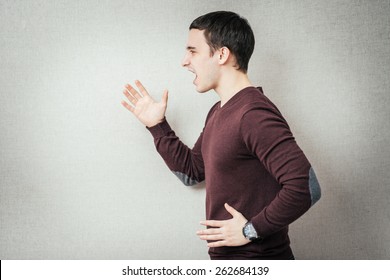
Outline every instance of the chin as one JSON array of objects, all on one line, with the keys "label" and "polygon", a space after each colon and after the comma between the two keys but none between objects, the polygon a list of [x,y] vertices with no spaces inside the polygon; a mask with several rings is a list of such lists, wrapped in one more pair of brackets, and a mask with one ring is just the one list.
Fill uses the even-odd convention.
[{"label": "chin", "polygon": [[204,93],[210,90],[197,89],[195,90],[199,93]]},{"label": "chin", "polygon": [[211,90],[211,88],[207,87],[202,87],[198,85],[196,85],[196,91],[199,93],[203,93],[207,92]]}]

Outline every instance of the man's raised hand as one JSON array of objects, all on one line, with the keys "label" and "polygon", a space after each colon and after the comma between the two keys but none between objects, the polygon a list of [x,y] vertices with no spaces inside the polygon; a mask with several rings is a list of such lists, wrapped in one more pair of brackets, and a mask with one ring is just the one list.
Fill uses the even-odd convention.
[{"label": "man's raised hand", "polygon": [[161,101],[157,102],[152,98],[138,79],[135,83],[139,90],[138,91],[128,84],[124,88],[123,93],[126,97],[130,103],[125,102],[127,101],[122,101],[121,104],[138,118],[141,123],[148,127],[151,127],[156,125],[164,120],[166,110],[167,106],[168,96],[168,90],[164,90]]}]

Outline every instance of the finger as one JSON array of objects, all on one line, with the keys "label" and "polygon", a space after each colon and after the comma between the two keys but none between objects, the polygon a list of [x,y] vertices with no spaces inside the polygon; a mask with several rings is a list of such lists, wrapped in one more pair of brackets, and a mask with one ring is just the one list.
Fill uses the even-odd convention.
[{"label": "finger", "polygon": [[217,242],[212,242],[208,243],[208,247],[212,248],[216,247],[220,247],[228,245],[227,244],[227,242],[225,241],[215,241]]},{"label": "finger", "polygon": [[136,105],[136,104],[138,100],[132,95],[131,95],[127,89],[127,88],[123,90],[123,93],[130,102],[134,105]]},{"label": "finger", "polygon": [[134,111],[134,110],[133,106],[130,105],[124,101],[122,101],[121,104],[128,110],[133,113]]},{"label": "finger", "polygon": [[218,228],[219,229],[211,228],[210,229],[202,230],[197,231],[196,234],[199,235],[207,235],[220,234],[221,232],[222,231]]},{"label": "finger", "polygon": [[205,226],[217,227],[221,227],[224,226],[225,222],[226,221],[207,220],[205,221],[203,221],[199,223]]},{"label": "finger", "polygon": [[234,217],[238,214],[240,214],[240,212],[239,212],[232,207],[227,203],[224,204],[226,210]]},{"label": "finger", "polygon": [[162,97],[162,98],[161,102],[165,105],[167,105],[168,99],[168,90],[166,90],[168,89],[164,90]]},{"label": "finger", "polygon": [[127,90],[131,95],[133,97],[137,99],[142,98],[142,97],[138,91],[131,86],[132,85],[127,84],[125,87]]},{"label": "finger", "polygon": [[142,84],[139,80],[136,80],[135,82],[140,91],[142,95],[142,96],[146,96],[150,95],[148,93]]},{"label": "finger", "polygon": [[224,239],[222,234],[219,234],[215,235],[199,235],[199,237],[201,240],[212,241],[220,241]]}]

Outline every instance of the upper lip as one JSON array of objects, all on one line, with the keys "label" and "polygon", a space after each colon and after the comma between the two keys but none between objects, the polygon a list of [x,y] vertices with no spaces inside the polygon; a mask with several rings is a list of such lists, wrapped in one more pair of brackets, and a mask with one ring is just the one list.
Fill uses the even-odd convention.
[{"label": "upper lip", "polygon": [[190,68],[188,68],[188,72],[189,71],[195,74],[196,74],[195,70],[194,70]]}]

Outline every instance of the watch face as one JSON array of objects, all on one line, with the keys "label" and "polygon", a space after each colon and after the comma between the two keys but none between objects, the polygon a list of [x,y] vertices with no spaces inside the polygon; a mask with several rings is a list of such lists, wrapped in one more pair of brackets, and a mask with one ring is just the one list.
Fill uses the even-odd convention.
[{"label": "watch face", "polygon": [[244,228],[244,234],[246,238],[252,241],[258,238],[258,237],[257,233],[255,229],[251,223],[247,223]]}]

